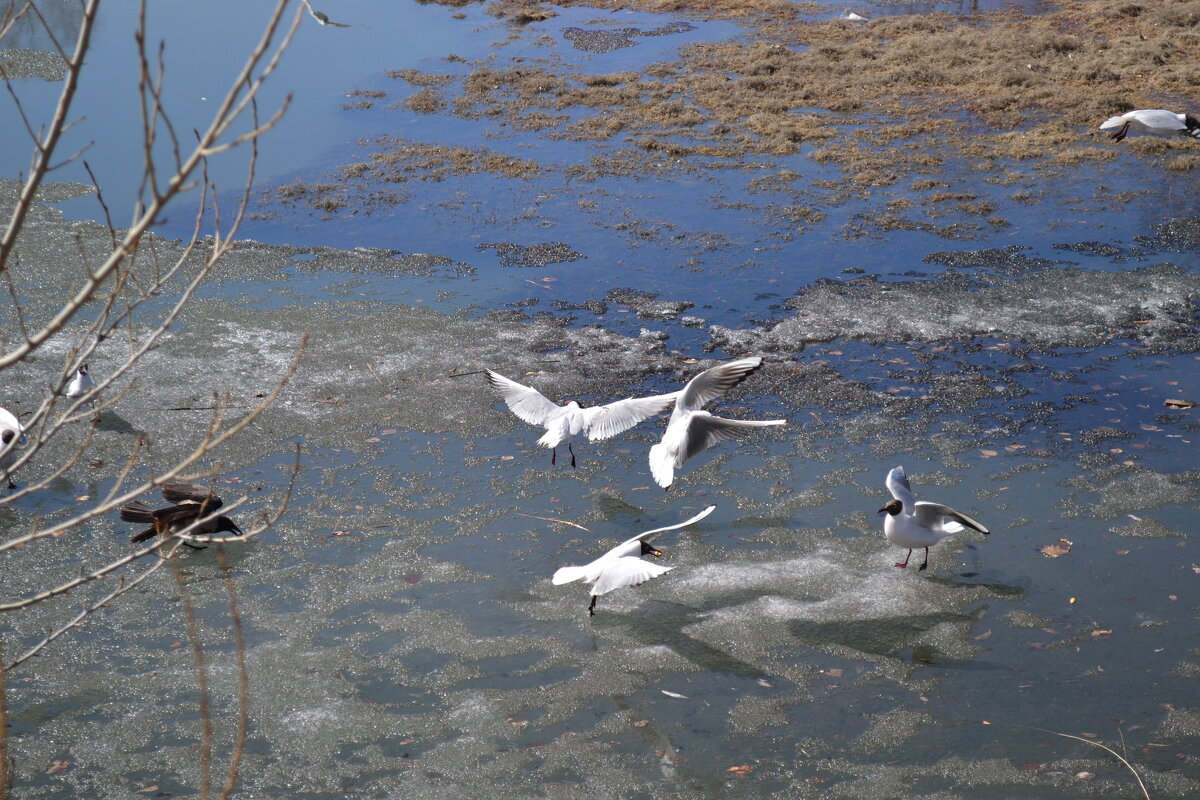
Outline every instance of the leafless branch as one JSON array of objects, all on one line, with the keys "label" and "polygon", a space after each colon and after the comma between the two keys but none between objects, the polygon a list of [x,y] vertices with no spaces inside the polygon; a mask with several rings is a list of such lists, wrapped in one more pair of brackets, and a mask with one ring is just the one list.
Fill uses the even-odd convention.
[{"label": "leafless branch", "polygon": [[[287,0],[280,0],[259,43],[249,57],[213,117],[209,127],[172,176],[161,187],[156,179],[148,182],[152,198],[139,208],[134,220],[110,255],[50,320],[44,323],[42,329],[25,336],[25,341],[0,358],[0,371],[24,359],[62,329],[94,296],[101,286],[135,250],[138,242],[171,200],[195,184],[194,176],[200,165],[257,94],[263,82],[274,68],[298,26],[301,11],[297,10],[289,30],[284,34],[282,42],[272,48],[274,38],[282,17]],[[44,176],[49,157],[61,134],[59,130],[48,133],[35,164],[36,169],[25,184],[13,218],[0,243],[0,271],[6,268],[8,256],[37,187]],[[78,72],[87,43],[84,31],[90,33],[96,0],[89,0],[92,17],[86,17],[71,65],[55,119],[57,129],[64,124],[66,110],[74,93]],[[152,155],[156,126],[147,126],[143,132],[148,140],[142,144],[146,152]],[[163,114],[154,99],[142,112],[152,120]],[[253,74],[270,52],[271,56],[259,75]],[[147,82],[142,91],[153,96],[155,91]],[[149,174],[155,168],[151,157],[146,166]],[[144,29],[138,36],[144,45]]]},{"label": "leafless branch", "polygon": [[54,641],[71,630],[82,625],[92,614],[108,605],[111,601],[127,593],[150,577],[173,556],[174,551],[163,554],[152,564],[132,580],[121,579],[115,589],[94,603],[84,605],[82,610],[73,618],[61,626],[50,632],[41,640],[5,668],[10,671],[36,655]]},{"label": "leafless branch", "polygon": [[0,649],[0,800],[7,800],[9,793],[9,769],[7,748],[8,738],[7,689],[7,668],[3,667],[3,653]]},{"label": "leafless branch", "polygon": [[238,668],[238,720],[237,735],[231,755],[229,772],[219,800],[228,800],[235,786],[247,738],[249,722],[249,684],[244,633],[241,618],[237,604],[235,588],[223,547],[217,544],[216,554],[225,587],[234,637],[235,651]]},{"label": "leafless branch", "polygon": [[211,770],[213,730],[209,706],[207,673],[202,645],[197,629],[195,613],[178,559],[172,559],[171,563],[182,606],[187,634],[192,650],[196,674],[199,710],[202,730],[200,754],[199,758],[201,771],[200,800],[207,800],[211,787]]},{"label": "leafless branch", "polygon": [[[67,60],[67,72],[56,109],[46,131],[45,138],[39,141],[35,149],[33,168],[22,189],[8,225],[0,239],[0,271],[7,269],[8,260],[32,203],[36,192],[44,178],[53,154],[64,131],[71,105],[78,87],[79,76],[90,41],[100,0],[87,0],[83,8],[83,14],[73,56]],[[7,365],[7,359],[0,359],[0,369]]]}]

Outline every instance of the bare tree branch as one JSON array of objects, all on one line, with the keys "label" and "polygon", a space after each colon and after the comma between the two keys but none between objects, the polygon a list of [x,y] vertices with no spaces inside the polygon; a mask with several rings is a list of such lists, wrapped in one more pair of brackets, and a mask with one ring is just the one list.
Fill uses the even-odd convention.
[{"label": "bare tree branch", "polygon": [[[8,225],[0,239],[0,271],[7,269],[8,260],[32,203],[36,192],[45,176],[51,158],[63,133],[67,117],[78,86],[79,76],[89,44],[100,0],[87,0],[83,8],[83,14],[73,56],[67,60],[67,73],[55,112],[46,132],[46,137],[37,144],[32,171],[22,188],[19,198]],[[5,360],[0,359],[0,369],[7,365]]]},{"label": "bare tree branch", "polygon": [[198,695],[198,701],[202,732],[200,754],[199,758],[201,771],[200,800],[207,800],[211,787],[211,770],[213,730],[209,706],[207,670],[201,641],[197,630],[195,613],[178,559],[171,559],[170,561],[181,601],[187,634],[192,650],[195,667]]},{"label": "bare tree branch", "polygon": [[228,800],[236,784],[241,761],[245,748],[249,723],[249,684],[244,633],[240,614],[238,609],[234,584],[223,548],[219,543],[215,551],[225,587],[234,638],[236,660],[238,667],[238,718],[237,735],[231,755],[229,772],[219,800]]}]

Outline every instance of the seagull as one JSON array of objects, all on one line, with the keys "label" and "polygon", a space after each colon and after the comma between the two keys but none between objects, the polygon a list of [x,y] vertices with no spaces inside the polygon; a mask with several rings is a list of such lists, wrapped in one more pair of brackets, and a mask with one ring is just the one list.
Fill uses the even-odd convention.
[{"label": "seagull", "polygon": [[869,19],[846,8],[838,18],[840,20],[854,22],[868,22]]},{"label": "seagull", "polygon": [[581,432],[587,434],[589,442],[610,438],[663,411],[675,400],[676,393],[620,400],[603,406],[583,408],[574,400],[561,407],[548,399],[535,389],[518,383],[491,370],[486,370],[490,385],[499,392],[511,411],[524,422],[546,428],[546,432],[536,443],[552,450],[552,465],[556,464],[556,447],[565,441],[568,445],[572,468],[577,465],[570,441]]},{"label": "seagull", "polygon": [[[80,365],[65,391],[66,397],[70,399],[76,399],[82,397],[96,388],[96,384],[88,372],[87,363]],[[94,407],[94,400],[92,404]]]},{"label": "seagull", "polygon": [[[122,520],[130,522],[148,523],[152,526],[133,536],[130,542],[139,543],[157,535],[164,536],[182,531],[223,506],[223,500],[208,488],[195,484],[179,482],[166,482],[162,484],[162,496],[173,505],[160,509],[153,509],[138,500],[122,506],[119,513]],[[227,516],[221,515],[204,520],[187,531],[189,535],[204,535],[227,531],[242,535],[243,531]],[[183,543],[193,549],[204,549],[188,543]]]},{"label": "seagull", "polygon": [[915,501],[902,466],[897,466],[889,472],[885,484],[894,498],[879,509],[878,514],[885,514],[884,531],[886,538],[894,544],[909,549],[905,560],[893,566],[906,569],[913,549],[921,547],[925,548],[925,559],[919,568],[920,572],[928,567],[928,548],[951,534],[970,528],[986,535],[990,531],[974,519],[945,505],[923,501]]},{"label": "seagull", "polygon": [[706,370],[695,377],[677,395],[673,411],[661,441],[650,448],[649,463],[652,474],[657,483],[668,491],[671,487],[675,471],[686,461],[714,444],[734,437],[744,429],[787,424],[785,420],[746,421],[721,418],[703,410],[702,406],[736,386],[762,365],[761,357],[750,357],[729,362]]},{"label": "seagull", "polygon": [[595,607],[598,597],[620,588],[639,585],[672,569],[643,560],[640,556],[646,554],[661,558],[662,552],[649,544],[647,540],[656,534],[689,526],[708,516],[716,507],[710,506],[682,523],[643,532],[623,542],[588,564],[581,566],[568,566],[557,569],[552,578],[552,584],[557,585],[582,580],[592,584],[590,604],[588,608],[589,616],[595,616]]},{"label": "seagull", "polygon": [[1110,137],[1118,142],[1122,141],[1131,130],[1160,135],[1184,134],[1200,140],[1200,121],[1193,116],[1161,109],[1135,110],[1122,115],[1112,117],[1099,126],[1102,131],[1116,131]]},{"label": "seagull", "polygon": [[12,480],[9,468],[18,459],[17,446],[25,444],[27,440],[23,427],[14,414],[0,407],[0,478],[5,478],[9,489],[15,489],[16,485]]}]

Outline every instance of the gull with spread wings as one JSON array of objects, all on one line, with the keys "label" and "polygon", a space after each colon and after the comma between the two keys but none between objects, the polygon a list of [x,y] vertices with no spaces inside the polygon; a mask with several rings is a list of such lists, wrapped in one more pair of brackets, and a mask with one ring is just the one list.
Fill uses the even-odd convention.
[{"label": "gull with spread wings", "polygon": [[649,465],[655,481],[665,489],[670,489],[676,472],[685,461],[717,443],[733,438],[751,428],[784,425],[787,421],[780,419],[759,421],[735,420],[714,416],[701,407],[739,384],[762,365],[761,357],[749,357],[729,362],[706,370],[695,377],[677,395],[674,409],[661,441],[650,448]]},{"label": "gull with spread wings", "polygon": [[610,438],[665,410],[674,402],[677,393],[619,400],[605,405],[585,408],[573,400],[562,406],[556,404],[531,387],[518,383],[491,370],[486,370],[490,385],[497,390],[511,411],[519,418],[527,423],[546,428],[546,433],[537,441],[538,445],[552,450],[552,465],[556,464],[556,447],[566,441],[571,457],[571,465],[575,468],[576,462],[571,443],[574,436],[584,433],[591,442]]},{"label": "gull with spread wings", "polygon": [[649,544],[648,540],[656,534],[689,526],[705,518],[715,510],[715,506],[710,506],[682,523],[643,532],[614,547],[597,559],[585,565],[562,567],[553,574],[552,583],[556,585],[582,580],[592,584],[590,604],[588,608],[589,616],[595,616],[595,606],[599,596],[624,587],[639,585],[672,569],[643,560],[640,556],[647,554],[661,558],[662,552]]},{"label": "gull with spread wings", "polygon": [[971,517],[945,505],[924,501],[915,501],[903,467],[899,466],[890,471],[885,484],[894,498],[879,509],[878,514],[885,514],[884,531],[886,538],[894,544],[909,550],[904,562],[897,562],[895,566],[901,568],[907,567],[913,549],[925,548],[925,559],[918,571],[927,569],[929,547],[950,535],[969,528],[986,535],[990,531]]}]

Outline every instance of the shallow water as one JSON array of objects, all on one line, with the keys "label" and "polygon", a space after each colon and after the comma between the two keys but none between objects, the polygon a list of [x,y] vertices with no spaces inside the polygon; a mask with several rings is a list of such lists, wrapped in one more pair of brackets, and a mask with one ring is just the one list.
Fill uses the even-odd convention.
[{"label": "shallow water", "polygon": [[[1043,193],[1036,205],[1006,204],[1007,226],[957,241],[914,229],[847,237],[845,224],[872,206],[852,200],[800,233],[777,219],[748,172],[717,168],[575,182],[562,168],[528,181],[477,175],[407,183],[405,202],[330,215],[271,201],[165,343],[140,363],[135,387],[97,425],[95,466],[79,466],[49,489],[0,509],[5,536],[106,490],[138,431],[155,441],[141,471],[187,451],[207,413],[171,411],[228,390],[238,405],[271,388],[308,332],[301,368],[263,420],[219,452],[222,492],[249,494],[245,519],[279,501],[297,441],[303,462],[288,514],[259,540],[229,551],[246,635],[252,719],[238,790],[247,797],[554,797],[1055,798],[1137,796],[1132,774],[1101,750],[1022,725],[1082,736],[1119,748],[1140,771],[1155,798],[1196,795],[1200,659],[1191,636],[1200,594],[1192,534],[1200,487],[1195,410],[1168,410],[1163,401],[1200,395],[1196,310],[1200,248],[1186,218],[1194,214],[1188,173],[1155,173],[1156,189],[1116,205],[1099,188],[1126,185],[1148,169],[1129,151],[1114,161],[1028,185]],[[341,106],[348,91],[385,86],[390,104],[406,93],[385,69],[444,70],[444,55],[504,59],[551,55],[595,72],[643,68],[689,41],[742,35],[732,24],[708,22],[603,54],[579,50],[562,32],[572,26],[653,29],[678,19],[577,9],[516,29],[472,7],[348,2],[329,15],[361,28],[302,27],[275,91],[304,86],[286,123],[264,144],[263,189],[319,180],[381,133],[443,143],[470,143],[563,165],[612,148],[547,140],[488,121]],[[196,794],[200,778],[196,682],[174,582],[165,572],[7,679],[15,789],[25,797]],[[610,441],[577,445],[578,469],[550,458],[474,372],[488,366],[558,397],[594,402],[673,389],[712,362],[760,352],[767,364],[717,408],[753,420],[785,415],[790,425],[690,460],[668,494],[653,485],[644,459],[662,419]],[[235,738],[237,681],[228,607],[214,554],[201,551],[182,563],[210,666],[218,785]],[[991,536],[957,536],[932,550],[928,572],[892,567],[904,555],[880,536],[883,477],[902,463],[918,496],[950,503],[986,523]],[[22,247],[21,297],[29,309],[48,311],[79,267],[63,254],[103,241],[88,197],[39,208]],[[589,620],[584,586],[549,584],[556,567],[589,560],[634,532],[675,523],[714,503],[718,509],[699,525],[659,537],[670,574],[603,598]],[[61,541],[0,556],[7,597],[129,552],[126,525],[110,518]],[[257,32],[252,12],[236,4],[176,9],[155,24],[190,31],[196,44],[226,32],[236,52]],[[69,596],[3,620],[10,657],[79,605]],[[67,347],[54,342],[42,358],[6,375],[5,407],[29,408]],[[170,46],[186,123],[207,86],[210,49]],[[102,184],[114,207],[132,199],[121,142],[97,142]],[[120,8],[102,27],[94,61],[102,75],[129,57]],[[794,169],[806,198],[828,171],[797,154],[763,169]],[[972,182],[971,165],[944,165],[951,185]],[[34,474],[68,451],[63,440],[27,469]],[[186,213],[164,225],[162,248],[185,229]],[[121,356],[115,345],[92,361],[97,375]],[[88,119],[124,113],[92,99]],[[1036,549],[1064,541],[1070,551],[1052,559]],[[1,162],[8,179],[24,165]]]}]

